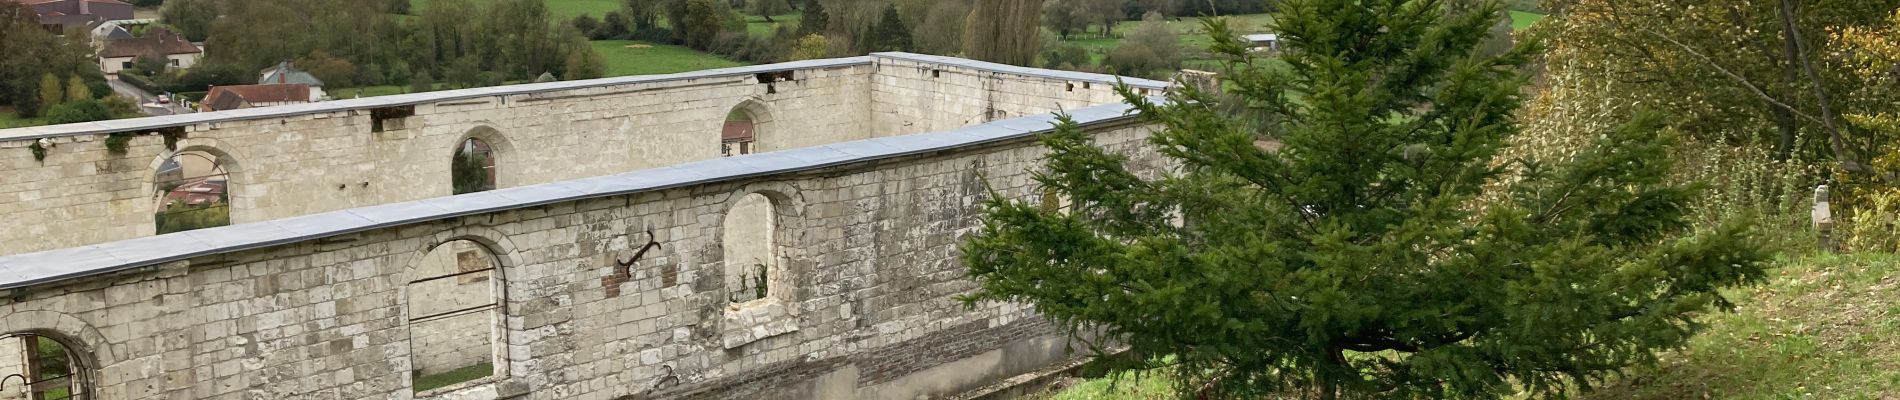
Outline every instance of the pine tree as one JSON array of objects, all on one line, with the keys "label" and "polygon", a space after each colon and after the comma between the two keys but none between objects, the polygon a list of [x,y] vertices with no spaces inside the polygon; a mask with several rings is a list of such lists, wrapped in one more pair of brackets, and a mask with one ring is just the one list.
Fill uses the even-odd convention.
[{"label": "pine tree", "polygon": [[807,1],[807,6],[802,15],[797,33],[800,38],[813,34],[822,34],[826,32],[828,28],[829,16],[826,12],[822,1],[814,0]]},{"label": "pine tree", "polygon": [[879,23],[873,30],[870,36],[873,51],[883,52],[900,51],[910,51],[912,47],[912,38],[910,30],[899,14],[896,6],[892,5],[887,7]]},{"label": "pine tree", "polygon": [[1130,171],[1128,156],[1099,148],[1067,117],[1045,137],[1047,169],[1034,178],[1051,196],[1011,192],[985,202],[982,228],[964,244],[965,261],[981,286],[964,301],[1024,302],[1086,343],[1121,343],[1130,349],[1111,365],[1136,369],[1168,367],[1166,375],[1201,398],[1252,398],[1293,394],[1323,398],[1494,398],[1526,389],[1536,397],[1587,387],[1628,365],[1654,362],[1658,350],[1682,345],[1695,331],[1697,315],[1733,307],[1721,290],[1760,281],[1768,258],[1746,221],[1728,221],[1710,229],[1693,229],[1685,210],[1697,189],[1667,180],[1672,142],[1659,118],[1645,117],[1602,133],[1592,149],[1563,160],[1502,160],[1496,155],[1510,144],[1531,44],[1497,56],[1478,53],[1498,6],[1466,7],[1429,0],[1287,0],[1276,17],[1288,68],[1266,68],[1219,18],[1205,24],[1222,67],[1222,96],[1189,85],[1153,101],[1124,86],[1121,94],[1155,130],[1149,143],[1175,167],[1157,177]]}]

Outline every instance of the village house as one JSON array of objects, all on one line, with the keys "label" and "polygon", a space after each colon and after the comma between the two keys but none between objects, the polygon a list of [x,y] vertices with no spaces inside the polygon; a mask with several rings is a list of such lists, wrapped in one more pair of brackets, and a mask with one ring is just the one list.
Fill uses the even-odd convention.
[{"label": "village house", "polygon": [[313,75],[305,71],[298,69],[289,61],[284,61],[272,67],[262,70],[257,84],[261,85],[282,84],[302,84],[308,86],[310,91],[310,102],[321,101],[328,98],[323,89],[324,83]]},{"label": "village house", "polygon": [[41,23],[50,29],[55,28],[61,32],[74,28],[87,28],[93,24],[107,21],[133,19],[133,5],[115,0],[23,0],[22,3],[30,7],[39,15]]},{"label": "village house", "polygon": [[202,55],[203,50],[176,33],[164,28],[155,27],[147,30],[143,36],[132,37],[128,35],[110,34],[98,55],[101,69],[105,73],[111,75],[132,67],[139,58],[146,58],[163,61],[167,68],[189,68],[196,64]]},{"label": "village house", "polygon": [[213,86],[202,102],[201,111],[214,111],[296,104],[315,102],[319,100],[314,94],[311,87],[305,84],[267,84],[263,85],[247,85]]}]

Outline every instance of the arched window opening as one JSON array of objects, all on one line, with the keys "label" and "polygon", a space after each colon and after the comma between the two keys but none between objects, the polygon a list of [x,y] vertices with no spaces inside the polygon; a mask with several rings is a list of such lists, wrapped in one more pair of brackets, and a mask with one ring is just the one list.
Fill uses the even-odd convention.
[{"label": "arched window opening", "polygon": [[754,193],[746,195],[734,204],[725,217],[722,237],[727,293],[730,303],[745,303],[769,298],[775,294],[778,271],[775,250],[776,217],[771,200],[763,194]]},{"label": "arched window opening", "polygon": [[495,172],[495,161],[492,147],[485,141],[474,138],[467,138],[460,143],[455,154],[451,172],[454,189],[453,194],[462,194],[493,190],[497,188]]},{"label": "arched window opening", "polygon": [[229,225],[230,221],[229,192],[229,175],[220,157],[201,151],[185,151],[176,153],[161,163],[155,174],[154,183],[154,218],[157,234],[163,234]]},{"label": "arched window opening", "polygon": [[501,287],[497,260],[483,245],[467,240],[456,240],[436,247],[423,257],[406,289],[413,388],[417,393],[486,378],[497,374],[498,353],[496,349],[500,335]]},{"label": "arched window opening", "polygon": [[722,131],[722,156],[728,157],[738,155],[751,154],[756,152],[757,125],[754,117],[751,112],[743,109],[735,109],[729,113],[724,123]]},{"label": "arched window opening", "polygon": [[86,375],[77,354],[64,344],[50,338],[33,334],[17,333],[0,336],[0,399],[48,400],[91,399]]}]

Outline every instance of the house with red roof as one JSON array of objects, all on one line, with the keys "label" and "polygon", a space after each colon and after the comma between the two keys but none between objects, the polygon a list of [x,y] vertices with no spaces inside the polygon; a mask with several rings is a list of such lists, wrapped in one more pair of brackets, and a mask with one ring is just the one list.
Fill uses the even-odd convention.
[{"label": "house with red roof", "polygon": [[51,27],[57,26],[62,32],[74,28],[88,28],[97,23],[113,20],[125,20],[134,18],[133,5],[116,0],[22,0],[21,2],[31,8],[39,15],[42,24]]},{"label": "house with red roof", "polygon": [[213,86],[200,105],[201,111],[214,111],[308,103],[318,101],[307,84],[265,84],[263,85],[247,85]]}]

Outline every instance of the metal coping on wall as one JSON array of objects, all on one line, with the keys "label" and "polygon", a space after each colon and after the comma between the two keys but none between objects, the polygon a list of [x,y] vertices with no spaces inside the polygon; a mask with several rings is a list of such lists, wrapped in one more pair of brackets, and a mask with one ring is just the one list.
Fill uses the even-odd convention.
[{"label": "metal coping on wall", "polygon": [[671,74],[629,76],[584,80],[537,83],[407,94],[255,108],[8,129],[0,129],[0,141],[31,140],[44,138],[142,131],[215,123],[292,117],[304,115],[426,104],[489,97],[533,94],[640,84],[679,82],[716,77],[747,76],[778,71],[873,65],[879,58],[955,66],[980,70],[1059,80],[1111,83],[1122,81],[1136,87],[1162,89],[1168,86],[1167,82],[1100,74],[1031,68],[948,57],[886,51],[866,56],[801,61],[717,69]]},{"label": "metal coping on wall", "polygon": [[[0,257],[0,290],[13,289],[211,255],[270,247],[383,228],[595,198],[625,195],[772,175],[787,174],[951,150],[971,148],[1029,138],[1052,130],[1057,117],[1052,113],[1003,120],[951,130],[869,139],[700,161],[602,176],[343,210],[287,218],[136,238],[106,243]],[[1068,111],[1077,123],[1090,128],[1112,127],[1135,119],[1133,108],[1119,102]]]}]

